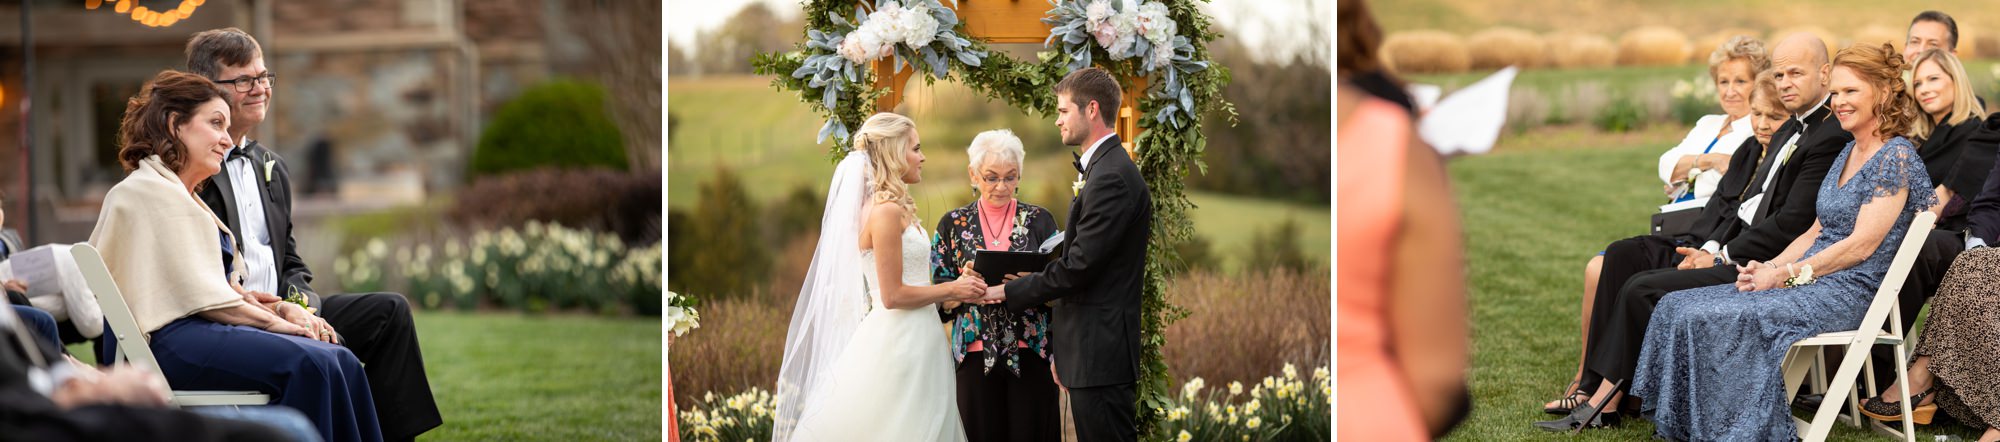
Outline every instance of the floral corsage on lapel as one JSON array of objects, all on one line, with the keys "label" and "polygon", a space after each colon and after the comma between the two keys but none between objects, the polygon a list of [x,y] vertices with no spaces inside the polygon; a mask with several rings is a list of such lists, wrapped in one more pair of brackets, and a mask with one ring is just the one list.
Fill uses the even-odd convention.
[{"label": "floral corsage on lapel", "polygon": [[1080,196],[1080,191],[1086,185],[1086,180],[1080,179],[1074,181],[1072,186],[1073,196]]},{"label": "floral corsage on lapel", "polygon": [[1028,210],[1016,210],[1016,219],[1015,226],[1012,232],[1013,237],[1017,239],[1024,236],[1028,233],[1026,226],[1028,224],[1029,212]]}]

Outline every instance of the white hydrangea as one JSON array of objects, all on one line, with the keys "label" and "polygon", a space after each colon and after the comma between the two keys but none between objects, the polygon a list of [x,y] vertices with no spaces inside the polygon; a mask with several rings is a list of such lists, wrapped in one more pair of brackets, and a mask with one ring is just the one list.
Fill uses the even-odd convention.
[{"label": "white hydrangea", "polygon": [[939,24],[927,8],[921,5],[916,5],[903,10],[897,20],[897,28],[901,31],[900,38],[896,39],[913,48],[920,48],[928,45],[933,42],[938,31]]},{"label": "white hydrangea", "polygon": [[1096,0],[1090,2],[1086,7],[1084,29],[1088,32],[1096,32],[1103,23],[1116,12],[1112,8],[1111,3],[1107,0]]},{"label": "white hydrangea", "polygon": [[1162,45],[1170,41],[1177,31],[1177,24],[1170,18],[1168,8],[1161,2],[1147,2],[1138,7],[1135,16],[1135,23],[1139,32],[1148,40],[1156,45]]},{"label": "white hydrangea", "polygon": [[1171,45],[1156,42],[1153,47],[1152,53],[1150,54],[1155,64],[1163,66],[1172,61],[1175,53],[1175,48]]},{"label": "white hydrangea", "polygon": [[[1115,15],[1109,19],[1105,25],[1099,30],[1110,29],[1113,37],[1112,41],[1105,47],[1108,53],[1112,55],[1114,59],[1121,59],[1128,58],[1134,54],[1130,53],[1138,38],[1136,20],[1133,14],[1128,12]],[[1101,36],[1099,42],[1103,45],[1103,40]]]}]

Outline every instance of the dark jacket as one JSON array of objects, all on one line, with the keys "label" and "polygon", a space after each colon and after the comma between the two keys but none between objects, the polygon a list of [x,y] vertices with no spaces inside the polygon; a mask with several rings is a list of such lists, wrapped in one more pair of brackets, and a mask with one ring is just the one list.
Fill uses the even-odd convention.
[{"label": "dark jacket", "polygon": [[[1739,263],[1755,260],[1762,261],[1776,257],[1796,238],[1810,228],[1816,218],[1817,190],[1839,154],[1853,138],[1832,115],[1830,99],[1807,117],[1786,122],[1772,137],[1773,147],[1746,151],[1741,148],[1732,155],[1730,170],[1725,175],[1717,194],[1727,191],[1736,198],[1711,198],[1695,228],[1696,236],[1724,244],[1733,260]],[[1755,222],[1746,226],[1738,217],[1738,207],[1763,184],[1764,172],[1776,175],[1757,207]],[[1800,119],[1808,123],[1789,158],[1762,158],[1782,152],[1783,144],[1802,129]],[[1774,160],[1782,162],[1773,167]]]},{"label": "dark jacket", "polygon": [[1141,306],[1152,210],[1149,190],[1135,163],[1125,153],[1120,138],[1115,135],[1093,151],[1082,189],[1072,201],[1062,257],[1050,263],[1044,270],[1006,283],[1006,306],[1015,312],[1045,304],[1054,306],[1054,323],[1051,330],[1058,376],[1067,388],[1084,388],[1135,383],[1139,374]]},{"label": "dark jacket", "polygon": [[[199,193],[201,200],[240,237],[246,238],[238,217],[239,208],[234,191],[235,186],[254,185],[263,199],[265,223],[270,233],[279,292],[272,294],[285,298],[292,289],[304,294],[312,307],[322,308],[321,297],[309,286],[314,276],[298,253],[292,230],[292,197],[288,168],[282,157],[255,141],[251,141],[243,149],[244,155],[249,155],[258,183],[234,183],[227,168],[208,179]],[[240,255],[243,247],[240,241],[237,248]]]}]

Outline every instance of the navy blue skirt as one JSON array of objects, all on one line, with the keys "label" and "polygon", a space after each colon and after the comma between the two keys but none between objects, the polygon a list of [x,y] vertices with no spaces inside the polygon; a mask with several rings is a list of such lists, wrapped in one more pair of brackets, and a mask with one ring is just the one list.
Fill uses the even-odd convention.
[{"label": "navy blue skirt", "polygon": [[225,325],[193,316],[174,321],[152,333],[150,345],[166,378],[174,388],[184,390],[254,390],[273,395],[276,404],[297,409],[310,419],[326,441],[334,442],[383,440],[365,373],[358,359],[347,348],[297,336],[277,334],[246,326]]}]

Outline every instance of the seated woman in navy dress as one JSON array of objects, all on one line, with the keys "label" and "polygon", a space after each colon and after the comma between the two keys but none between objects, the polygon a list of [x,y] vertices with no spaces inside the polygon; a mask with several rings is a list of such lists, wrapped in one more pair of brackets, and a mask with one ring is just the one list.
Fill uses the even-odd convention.
[{"label": "seated woman in navy dress", "polygon": [[1660,436],[1675,440],[1795,440],[1796,431],[1783,390],[1782,360],[1791,344],[1820,333],[1857,328],[1915,214],[1928,209],[1938,201],[1913,139],[1922,140],[1931,125],[1901,78],[1904,61],[1891,46],[1858,45],[1841,51],[1833,61],[1830,84],[1833,112],[1855,139],[1841,153],[1817,191],[1815,224],[1770,262],[1744,265],[1736,283],[1669,293],[1659,304],[1647,329],[1631,395],[1644,399],[1642,410],[1651,417]]},{"label": "seated woman in navy dress", "polygon": [[200,76],[165,70],[129,101],[120,128],[119,161],[129,175],[108,192],[89,242],[100,250],[141,331],[150,335],[150,346],[169,384],[180,390],[255,390],[273,395],[277,404],[303,411],[326,441],[382,440],[365,374],[356,356],[336,342],[332,327],[295,304],[283,302],[268,294],[243,291],[234,281],[241,274],[228,228],[194,195],[198,185],[219,171],[225,155],[234,144],[227,133],[231,105],[215,84]]}]

